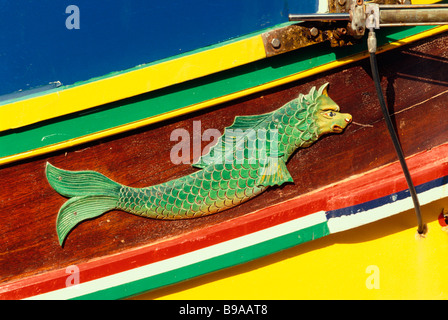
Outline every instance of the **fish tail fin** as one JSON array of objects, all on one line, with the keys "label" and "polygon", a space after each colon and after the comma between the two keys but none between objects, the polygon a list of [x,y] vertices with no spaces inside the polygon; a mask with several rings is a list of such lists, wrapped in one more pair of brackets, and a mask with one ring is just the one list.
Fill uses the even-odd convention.
[{"label": "fish tail fin", "polygon": [[71,198],[60,208],[57,219],[56,227],[60,245],[62,245],[69,232],[79,223],[85,220],[98,217],[104,213],[117,207],[121,185],[111,180],[98,172],[90,171],[76,171],[76,172],[59,169],[47,163],[46,172],[47,179],[49,183],[56,191],[62,195]]},{"label": "fish tail fin", "polygon": [[69,171],[57,168],[48,163],[47,162],[46,171],[46,176],[49,183],[57,192],[66,197],[76,197],[94,195],[117,195],[122,185],[115,182],[100,173],[93,171]]},{"label": "fish tail fin", "polygon": [[104,213],[115,208],[118,202],[118,197],[98,195],[93,195],[91,196],[73,197],[68,200],[60,209],[57,217],[56,228],[60,245],[62,246],[69,232],[78,224],[86,220],[98,217]]}]

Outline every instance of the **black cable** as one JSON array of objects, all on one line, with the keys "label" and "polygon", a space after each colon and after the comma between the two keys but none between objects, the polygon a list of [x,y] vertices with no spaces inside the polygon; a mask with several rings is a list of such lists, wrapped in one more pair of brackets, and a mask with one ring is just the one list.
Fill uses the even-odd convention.
[{"label": "black cable", "polygon": [[419,234],[423,234],[425,230],[422,220],[419,201],[417,195],[414,185],[411,178],[409,170],[406,163],[402,149],[395,131],[388,111],[382,91],[378,69],[378,66],[376,58],[376,54],[374,52],[370,52],[370,63],[374,82],[380,104],[387,126],[389,132],[395,149],[403,171],[406,179],[413,202],[418,222],[418,228],[417,230]]}]

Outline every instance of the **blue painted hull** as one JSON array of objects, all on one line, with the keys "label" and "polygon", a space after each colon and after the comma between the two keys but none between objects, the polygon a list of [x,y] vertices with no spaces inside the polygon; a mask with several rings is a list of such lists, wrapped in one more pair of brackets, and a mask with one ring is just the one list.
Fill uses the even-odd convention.
[{"label": "blue painted hull", "polygon": [[[21,90],[25,90],[58,81],[67,85],[127,69],[211,45],[280,24],[287,21],[289,13],[300,13],[317,12],[318,0],[286,0],[282,1],[262,0],[236,0],[216,1],[202,0],[190,1],[182,0],[160,1],[137,0],[127,1],[88,1],[44,0],[39,1],[23,0],[1,2],[0,35],[0,96]],[[67,8],[74,4],[79,10],[79,14]]]}]

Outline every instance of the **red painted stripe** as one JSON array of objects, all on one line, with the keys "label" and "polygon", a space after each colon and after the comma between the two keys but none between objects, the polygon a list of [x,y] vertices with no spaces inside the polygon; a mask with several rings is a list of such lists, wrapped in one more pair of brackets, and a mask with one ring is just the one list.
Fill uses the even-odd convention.
[{"label": "red painted stripe", "polygon": [[[408,189],[400,164],[396,162],[358,177],[353,177],[347,180],[342,181],[329,188],[324,191],[331,193],[324,209],[326,211],[349,207],[380,198],[401,191]],[[415,155],[407,159],[407,163],[415,186],[420,185],[448,175],[448,143]]]},{"label": "red painted stripe", "polygon": [[[407,189],[406,181],[403,176],[399,163],[394,163],[374,171],[342,181],[331,186],[298,197],[207,228],[191,232],[179,237],[88,262],[77,265],[80,270],[80,282],[86,282],[180,255],[271,227],[318,211],[327,211],[352,206]],[[61,269],[23,279],[0,287],[0,299],[20,299],[64,288],[66,280],[69,274],[65,273],[65,269]],[[408,164],[415,184],[418,185],[448,175],[448,143],[428,151],[423,152],[408,159]]]}]

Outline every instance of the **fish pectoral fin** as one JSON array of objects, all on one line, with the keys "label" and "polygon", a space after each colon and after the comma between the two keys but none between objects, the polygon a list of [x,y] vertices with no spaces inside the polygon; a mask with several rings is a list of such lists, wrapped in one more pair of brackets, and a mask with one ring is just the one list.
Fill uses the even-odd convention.
[{"label": "fish pectoral fin", "polygon": [[268,186],[281,185],[286,182],[294,182],[289,172],[283,159],[275,157],[269,157],[266,165],[259,168],[258,173],[259,176],[256,181],[257,186]]}]

